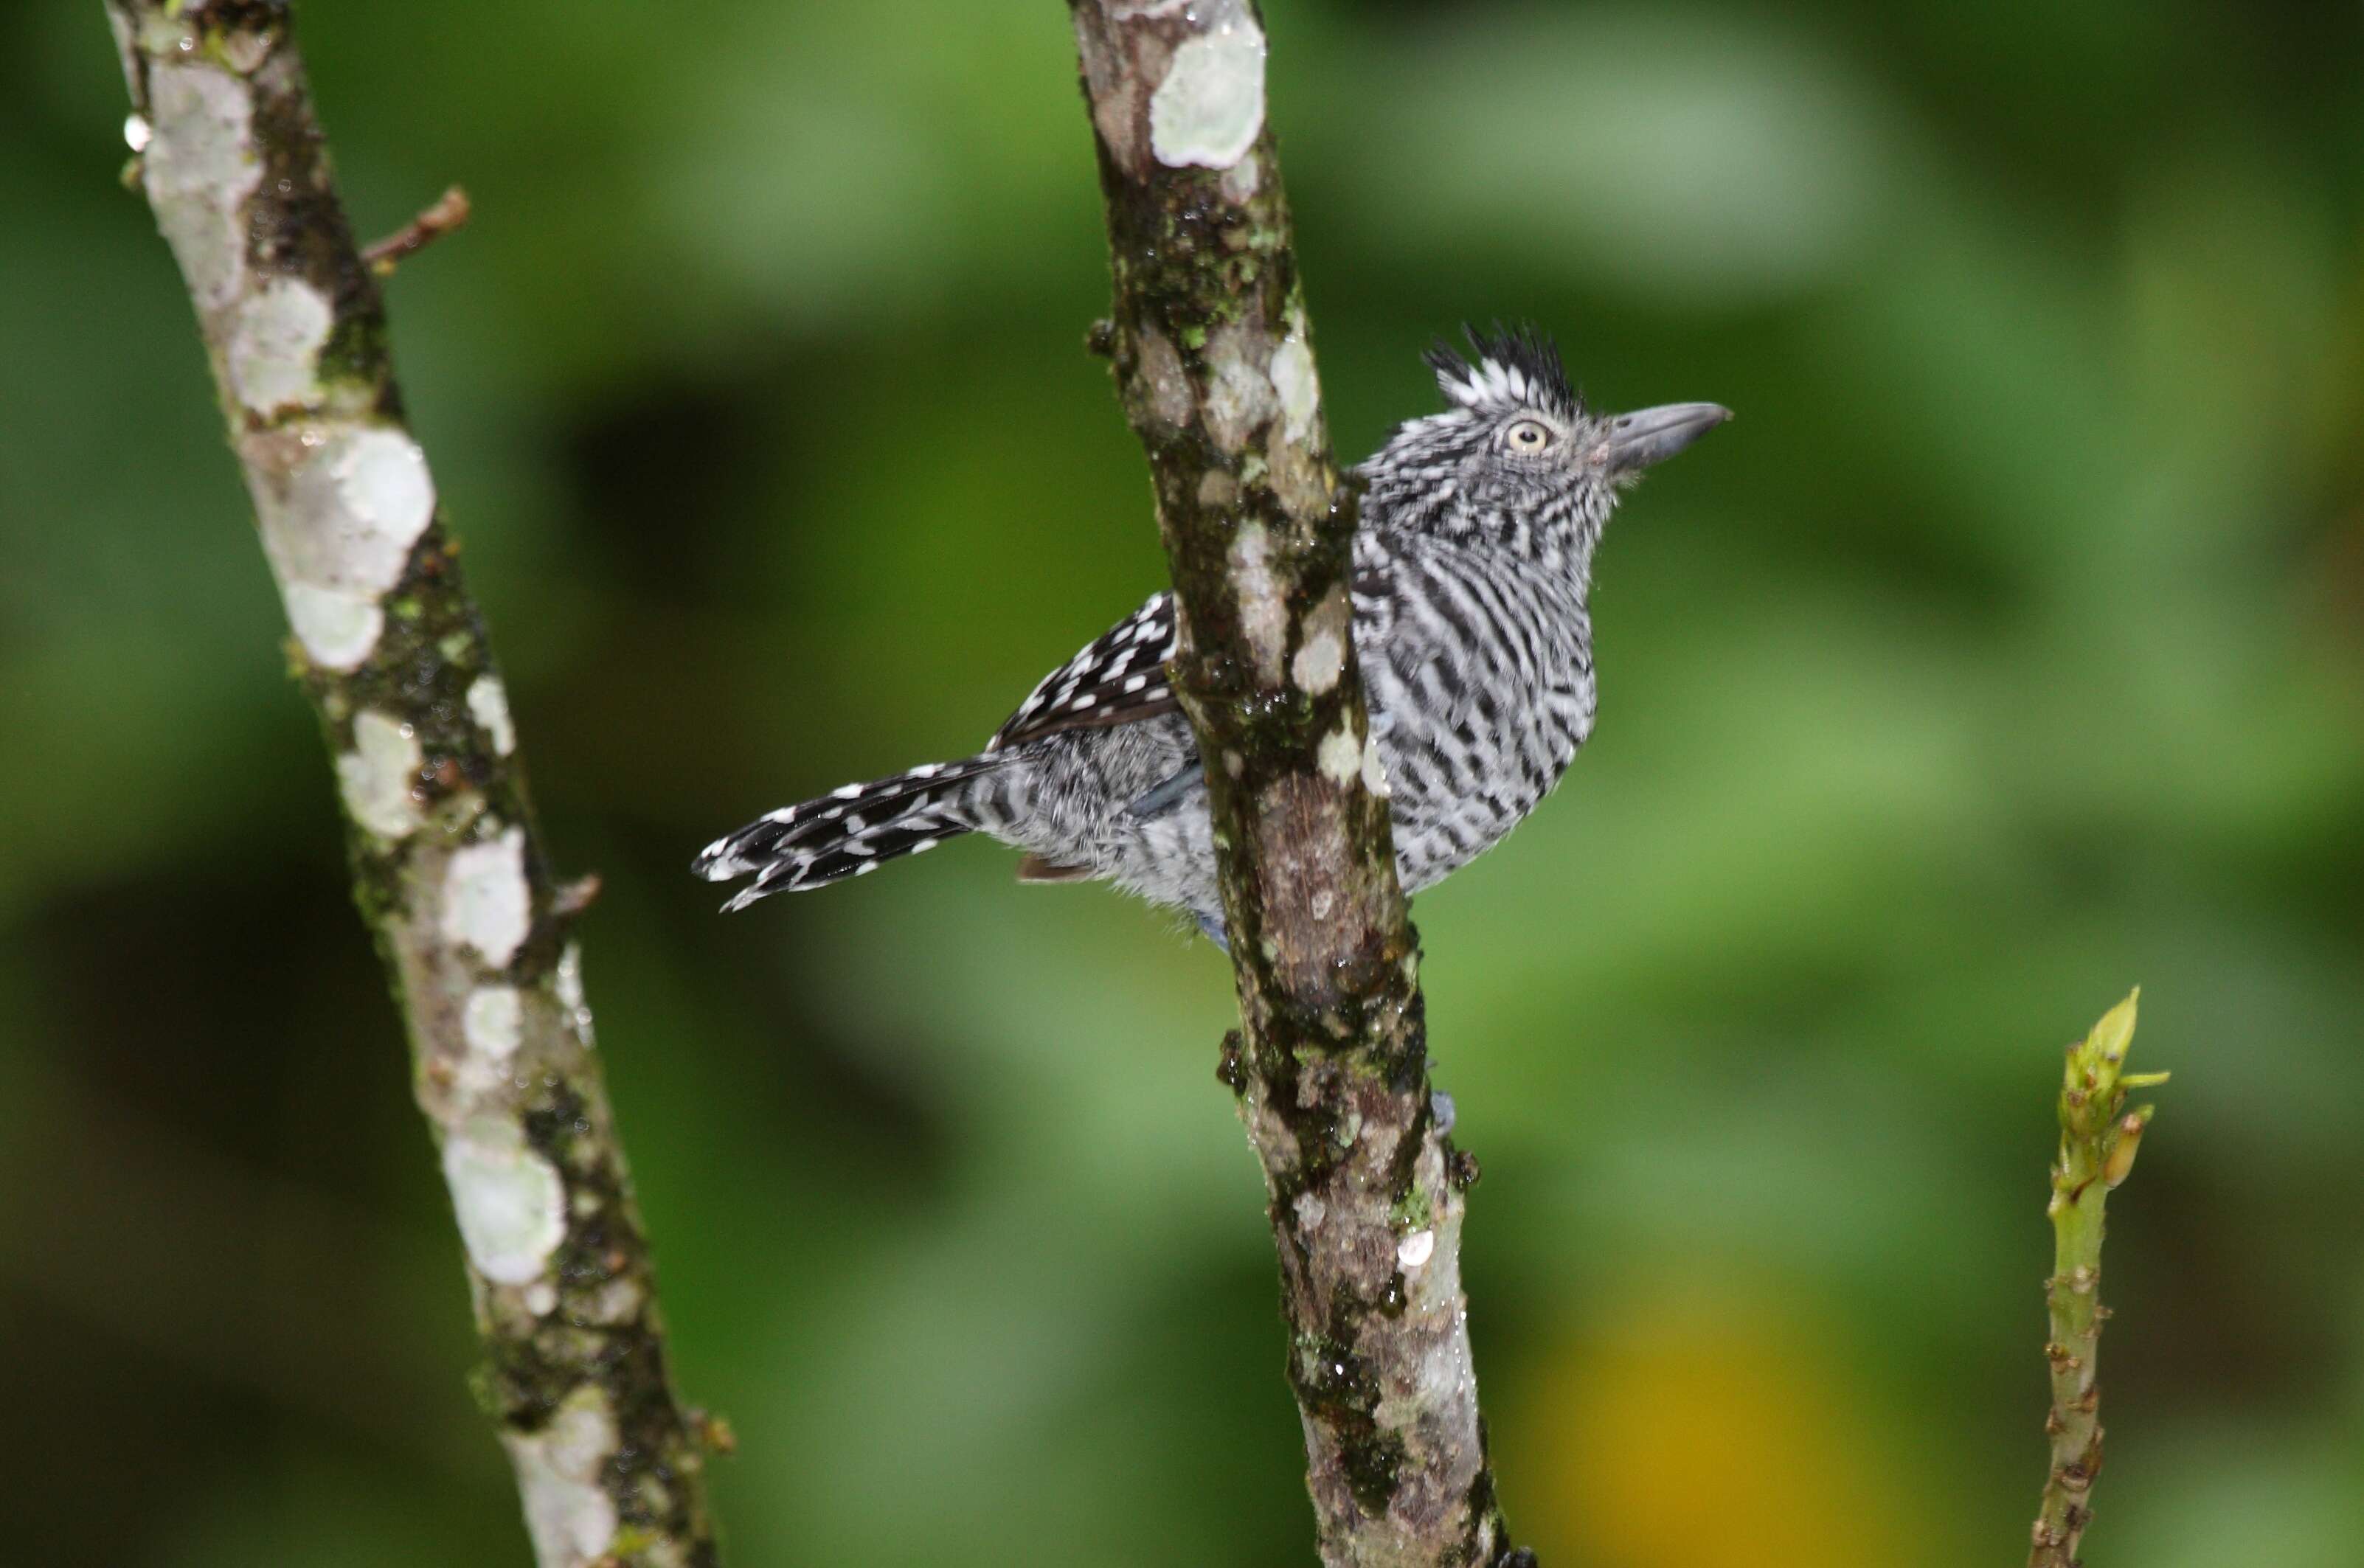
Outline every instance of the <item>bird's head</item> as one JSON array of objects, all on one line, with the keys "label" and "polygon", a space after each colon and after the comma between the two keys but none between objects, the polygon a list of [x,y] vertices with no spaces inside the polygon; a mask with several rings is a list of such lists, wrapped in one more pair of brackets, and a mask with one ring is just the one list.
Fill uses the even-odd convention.
[{"label": "bird's head", "polygon": [[1707,402],[1667,405],[1618,415],[1591,414],[1571,387],[1556,345],[1533,328],[1498,328],[1491,335],[1466,328],[1471,353],[1466,358],[1441,341],[1425,356],[1450,406],[1445,412],[1407,421],[1360,471],[1372,488],[1370,504],[1400,525],[1419,528],[1505,528],[1547,545],[1551,535],[1568,528],[1580,537],[1585,554],[1620,493],[1645,471],[1732,417],[1729,409]]}]

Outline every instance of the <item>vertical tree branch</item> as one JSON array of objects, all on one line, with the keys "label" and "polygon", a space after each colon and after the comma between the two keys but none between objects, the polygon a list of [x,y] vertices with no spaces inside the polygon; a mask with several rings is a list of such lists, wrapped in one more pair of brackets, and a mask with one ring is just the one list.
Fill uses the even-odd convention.
[{"label": "vertical tree branch", "polygon": [[1458,1270],[1464,1190],[1476,1172],[1433,1124],[1414,939],[1395,875],[1384,781],[1373,749],[1352,639],[1349,550],[1356,507],[1332,463],[1274,139],[1265,122],[1265,35],[1247,0],[1070,0],[1106,200],[1116,297],[1110,341],[1123,406],[1148,455],[1183,628],[1173,679],[1206,759],[1243,1030],[1227,1043],[1224,1071],[1266,1174],[1322,1555],[1332,1564],[1505,1564],[1512,1558],[1486,1456]]},{"label": "vertical tree branch", "polygon": [[2126,1089],[2165,1083],[2168,1074],[2127,1075],[2123,1070],[2136,1022],[2138,989],[2103,1017],[2085,1040],[2069,1049],[2058,1113],[2063,1132],[2047,1210],[2056,1230],[2056,1272],[2046,1283],[2052,1405],[2046,1424],[2052,1459],[2034,1533],[2028,1568],[2076,1568],[2078,1545],[2091,1517],[2091,1492],[2102,1466],[2103,1433],[2098,1416],[2097,1353],[2102,1324],[2108,1315],[2098,1296],[2106,1195],[2129,1174],[2153,1106],[2124,1112]]},{"label": "vertical tree branch", "polygon": [[413,1043],[417,1096],[441,1151],[488,1362],[482,1390],[513,1463],[542,1568],[633,1563],[685,1568],[714,1562],[697,1440],[669,1385],[650,1261],[593,1044],[565,890],[553,884],[529,803],[503,689],[391,376],[380,295],[339,204],[284,0],[107,0],[134,108],[128,128],[140,182],[184,273],[293,633],[289,660],[330,746],[347,817],[357,901],[387,968]]}]

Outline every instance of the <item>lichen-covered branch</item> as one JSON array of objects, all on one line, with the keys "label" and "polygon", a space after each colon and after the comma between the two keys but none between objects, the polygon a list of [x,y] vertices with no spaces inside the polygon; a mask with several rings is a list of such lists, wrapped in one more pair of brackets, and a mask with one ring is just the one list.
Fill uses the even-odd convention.
[{"label": "lichen-covered branch", "polygon": [[1243,1029],[1227,1044],[1224,1070],[1266,1173],[1322,1555],[1331,1565],[1504,1564],[1513,1561],[1488,1464],[1458,1272],[1464,1190],[1476,1172],[1433,1122],[1415,944],[1394,870],[1386,796],[1352,645],[1349,555],[1355,500],[1332,462],[1274,140],[1265,117],[1265,33],[1245,0],[1070,0],[1106,199],[1115,286],[1110,347],[1123,405],[1147,451],[1182,620],[1174,681],[1206,759]]},{"label": "lichen-covered branch", "polygon": [[284,0],[107,0],[134,108],[127,126],[138,177],[184,274],[288,618],[296,679],[320,716],[347,816],[358,904],[386,963],[413,1044],[417,1095],[439,1144],[489,1362],[481,1387],[514,1464],[536,1553],[543,1568],[633,1564],[685,1568],[714,1562],[698,1440],[669,1385],[649,1255],[594,1050],[566,893],[553,880],[533,821],[505,695],[390,374],[383,305],[338,200]]},{"label": "lichen-covered branch", "polygon": [[2103,1432],[2098,1416],[2097,1351],[2102,1324],[2109,1314],[2098,1300],[2107,1194],[2129,1175],[2153,1106],[2124,1110],[2126,1090],[2166,1082],[2167,1074],[2129,1075],[2123,1070],[2136,1023],[2137,990],[2103,1017],[2086,1038],[2068,1051],[2058,1112],[2062,1134],[2047,1210],[2057,1233],[2055,1272],[2046,1283],[2052,1405],[2046,1424],[2052,1457],[2029,1556],[2029,1568],[2076,1568],[2079,1541],[2091,1517],[2091,1492],[2102,1466]]}]

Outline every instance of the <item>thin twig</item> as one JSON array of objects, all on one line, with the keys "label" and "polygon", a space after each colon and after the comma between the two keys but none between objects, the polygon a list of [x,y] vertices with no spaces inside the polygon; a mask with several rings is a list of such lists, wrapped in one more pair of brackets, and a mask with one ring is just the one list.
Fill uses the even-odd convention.
[{"label": "thin twig", "polygon": [[[670,1386],[651,1260],[596,1053],[569,921],[597,881],[563,887],[552,875],[528,797],[507,700],[420,449],[400,417],[379,291],[339,201],[284,0],[185,6],[175,0],[107,0],[132,99],[140,183],[184,274],[292,631],[290,659],[335,758],[358,904],[393,980],[412,1044],[417,1096],[440,1151],[488,1364],[479,1388],[512,1461],[541,1568],[709,1568],[717,1561],[704,1498],[704,1448]],[[393,244],[413,250],[465,212],[456,191]]]},{"label": "thin twig", "polygon": [[554,919],[563,922],[575,919],[587,911],[597,901],[604,888],[603,879],[594,872],[561,884],[555,890],[552,902],[552,915]]},{"label": "thin twig", "polygon": [[1416,948],[1395,873],[1388,807],[1350,638],[1349,553],[1356,506],[1332,462],[1274,139],[1265,122],[1264,32],[1248,0],[1204,0],[1193,6],[1070,0],[1099,161],[1114,269],[1115,308],[1089,346],[1110,355],[1124,407],[1148,454],[1184,633],[1172,674],[1207,767],[1243,1029],[1226,1047],[1223,1070],[1266,1173],[1321,1552],[1327,1563],[1508,1565],[1527,1557],[1511,1549],[1485,1451],[1459,1273],[1466,1163],[1433,1120]]},{"label": "thin twig", "polygon": [[362,258],[378,278],[392,276],[400,261],[463,227],[473,214],[470,200],[462,185],[452,184],[435,203],[424,209],[404,228],[362,249]]},{"label": "thin twig", "polygon": [[2168,1073],[2132,1075],[2123,1072],[2136,1022],[2138,989],[2103,1017],[2084,1040],[2069,1048],[2058,1112],[2062,1133],[2047,1211],[2056,1230],[2055,1271],[2046,1284],[2050,1333],[2046,1348],[2053,1401],[2046,1423],[2051,1462],[2032,1541],[2028,1568],[2076,1568],[2078,1545],[2091,1517],[2091,1494],[2102,1464],[2103,1431],[2099,1419],[2098,1340],[2108,1311],[2099,1300],[2106,1195],[2128,1176],[2154,1106],[2124,1110],[2126,1090],[2166,1082]]}]

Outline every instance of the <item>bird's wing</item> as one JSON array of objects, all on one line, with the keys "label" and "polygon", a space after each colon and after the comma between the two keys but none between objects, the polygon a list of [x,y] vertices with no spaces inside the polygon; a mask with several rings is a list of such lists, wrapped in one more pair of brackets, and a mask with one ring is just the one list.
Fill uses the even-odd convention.
[{"label": "bird's wing", "polygon": [[[1165,669],[1179,647],[1173,595],[1168,590],[1152,595],[1141,607],[1043,679],[987,742],[987,752],[1001,751],[1064,731],[1110,727],[1179,711]],[[1384,633],[1392,561],[1383,550],[1366,550],[1359,539],[1351,584],[1355,597],[1358,638]]]},{"label": "bird's wing", "polygon": [[1172,593],[1161,592],[1041,682],[987,743],[987,751],[1001,751],[1064,731],[1110,727],[1179,710],[1167,680],[1165,665],[1176,651],[1176,629]]}]

